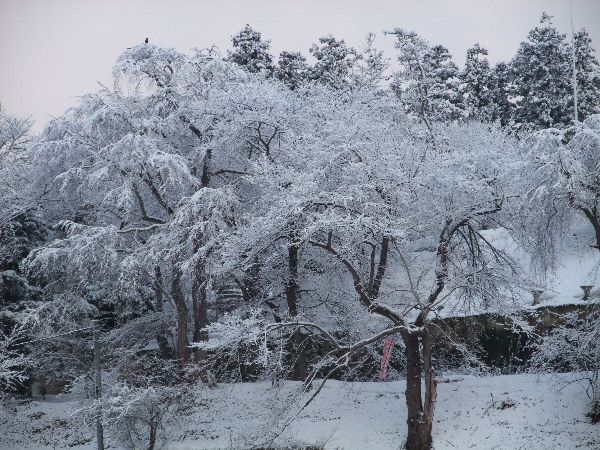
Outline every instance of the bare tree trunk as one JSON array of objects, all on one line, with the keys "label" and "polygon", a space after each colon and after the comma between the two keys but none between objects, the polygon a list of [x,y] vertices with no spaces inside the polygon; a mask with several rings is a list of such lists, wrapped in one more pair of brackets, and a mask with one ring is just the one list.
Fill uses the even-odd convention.
[{"label": "bare tree trunk", "polygon": [[249,303],[259,298],[260,292],[261,291],[260,286],[259,280],[260,276],[260,260],[257,254],[254,259],[254,263],[248,268],[245,274],[243,281],[244,301]]},{"label": "bare tree trunk", "polygon": [[[166,336],[167,331],[163,325],[161,324],[156,336],[160,354],[162,358],[167,359],[172,358],[172,350],[169,346],[168,340]],[[162,278],[161,271],[159,266],[155,266],[154,272],[156,299],[156,311],[163,313],[163,297]]]},{"label": "bare tree trunk", "polygon": [[[403,338],[406,349],[407,368],[406,379],[406,399],[408,414],[407,422],[408,430],[405,448],[409,450],[430,450],[432,446],[432,423],[436,393],[431,362],[431,351],[428,337],[423,338],[424,347],[422,355],[419,335],[415,333],[404,333]],[[425,361],[424,366],[426,371],[425,400],[425,409],[423,405],[422,392],[422,357]]]},{"label": "bare tree trunk", "polygon": [[[194,277],[192,293],[193,323],[193,343],[208,342],[208,334],[205,329],[208,324],[207,291],[207,280],[202,267],[197,267]],[[195,363],[201,366],[206,364],[207,356],[206,350],[199,348],[193,350]]]},{"label": "bare tree trunk", "polygon": [[[297,296],[298,292],[298,245],[292,241],[288,244],[288,253],[289,275],[288,282],[286,288],[286,296],[289,316],[293,317],[297,317],[298,311],[298,300]],[[294,376],[301,380],[305,380],[308,374],[305,347],[305,338],[300,330],[296,330],[291,338],[295,353]]]},{"label": "bare tree trunk", "polygon": [[596,243],[593,247],[600,250],[600,222],[598,219],[596,208],[589,210],[591,209],[581,207],[577,209],[580,209],[591,224],[593,226],[595,234]]},{"label": "bare tree trunk", "polygon": [[183,290],[181,284],[181,272],[179,268],[173,267],[173,274],[172,284],[173,292],[173,297],[177,312],[177,358],[179,362],[180,368],[184,368],[189,362],[190,356],[190,352],[188,336],[188,325],[189,311],[185,301]]},{"label": "bare tree trunk", "polygon": [[[373,278],[373,282],[369,284],[369,295],[374,302],[379,296],[380,289],[386,272],[387,266],[387,261],[389,252],[390,236],[383,236],[381,246],[379,261],[377,265],[377,272]],[[374,268],[372,265],[372,271]]]},{"label": "bare tree trunk", "polygon": [[212,150],[207,148],[205,157],[203,163],[201,178],[201,187],[208,187],[210,182],[211,175],[210,170],[210,165],[212,157]]},{"label": "bare tree trunk", "polygon": [[148,450],[154,450],[155,448],[156,442],[157,424],[153,421],[151,420],[149,427],[149,443],[147,449]]}]

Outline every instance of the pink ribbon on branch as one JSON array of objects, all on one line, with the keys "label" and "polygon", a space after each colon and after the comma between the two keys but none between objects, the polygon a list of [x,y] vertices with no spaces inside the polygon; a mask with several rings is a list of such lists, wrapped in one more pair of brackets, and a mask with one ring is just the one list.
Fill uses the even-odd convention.
[{"label": "pink ribbon on branch", "polygon": [[391,338],[385,338],[384,341],[383,355],[381,360],[381,364],[380,377],[383,382],[387,379],[389,362],[391,358],[392,350],[396,342]]}]

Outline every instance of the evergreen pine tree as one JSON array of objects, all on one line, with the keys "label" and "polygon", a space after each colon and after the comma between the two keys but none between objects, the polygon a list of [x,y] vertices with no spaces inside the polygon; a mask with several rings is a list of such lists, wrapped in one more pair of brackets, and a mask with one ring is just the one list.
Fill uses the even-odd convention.
[{"label": "evergreen pine tree", "polygon": [[227,59],[243,67],[251,73],[263,72],[272,73],[273,68],[272,57],[269,52],[270,44],[269,40],[263,41],[260,33],[247,24],[242,30],[232,37],[233,51],[229,51]]},{"label": "evergreen pine tree", "polygon": [[353,69],[352,77],[354,86],[363,87],[365,86],[374,87],[380,86],[382,82],[389,78],[386,74],[389,64],[382,51],[378,50],[374,47],[375,34],[369,33],[366,37],[364,46],[357,55]]},{"label": "evergreen pine tree", "polygon": [[464,118],[465,112],[460,91],[460,80],[458,66],[452,61],[452,57],[448,49],[441,45],[437,45],[425,54],[423,66],[427,77],[426,83],[428,84],[429,106],[431,109],[431,115],[434,120],[441,121],[452,121]]},{"label": "evergreen pine tree", "polygon": [[487,108],[487,120],[494,122],[498,122],[503,126],[508,126],[511,122],[511,117],[513,112],[514,104],[510,100],[512,90],[511,77],[511,71],[509,65],[503,62],[499,62],[490,72],[489,87],[489,104]]},{"label": "evergreen pine tree", "polygon": [[551,16],[543,12],[540,24],[530,31],[527,41],[521,43],[516,55],[511,62],[511,66],[515,88],[516,108],[514,114],[515,125],[519,129],[536,129],[569,126],[572,122],[572,91],[570,72],[570,51],[564,34],[559,33],[552,24]]},{"label": "evergreen pine tree", "polygon": [[482,47],[477,43],[467,51],[465,67],[461,75],[461,91],[463,98],[464,106],[467,117],[487,121],[491,119],[492,99],[491,83],[493,79],[492,72],[487,58],[488,50]]},{"label": "evergreen pine tree", "polygon": [[577,82],[578,104],[578,119],[582,121],[591,114],[596,114],[600,113],[600,65],[594,54],[594,50],[591,44],[591,40],[586,30],[582,30],[574,34],[575,46],[576,75]]},{"label": "evergreen pine tree", "polygon": [[344,40],[337,40],[331,35],[327,35],[319,38],[319,44],[314,44],[310,49],[310,53],[315,57],[316,62],[309,72],[309,78],[314,81],[332,86],[336,88],[341,88],[349,85],[350,81],[350,72],[355,62],[356,54],[356,50],[346,45]]},{"label": "evergreen pine tree", "polygon": [[395,48],[399,51],[398,58],[400,65],[400,70],[394,73],[394,80],[391,86],[392,89],[400,100],[409,115],[415,115],[429,126],[430,122],[429,111],[430,113],[429,103],[428,86],[426,81],[427,77],[423,67],[423,61],[425,53],[429,50],[429,44],[422,38],[415,33],[398,28],[386,33],[395,35],[396,39]]},{"label": "evergreen pine tree", "polygon": [[275,70],[275,76],[287,85],[290,89],[294,90],[298,88],[301,84],[307,80],[309,67],[304,56],[298,52],[292,52],[282,51],[279,57],[278,64]]},{"label": "evergreen pine tree", "polygon": [[459,119],[465,116],[460,90],[460,81],[458,68],[452,61],[449,51],[441,45],[431,48],[427,42],[415,33],[406,31],[402,29],[397,29],[387,34],[394,34],[397,40],[395,46],[399,51],[398,60],[401,66],[401,70],[394,74],[395,78],[392,88],[401,100],[409,114],[414,114],[430,126],[432,121],[450,121]]}]

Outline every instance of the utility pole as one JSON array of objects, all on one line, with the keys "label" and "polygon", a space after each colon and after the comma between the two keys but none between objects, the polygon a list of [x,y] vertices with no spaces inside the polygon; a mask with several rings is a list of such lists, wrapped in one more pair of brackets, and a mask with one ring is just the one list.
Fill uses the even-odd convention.
[{"label": "utility pole", "polygon": [[96,420],[97,446],[98,450],[104,450],[103,428],[102,423],[102,409],[100,401],[101,401],[101,373],[100,358],[99,337],[98,322],[94,320],[93,332],[94,346],[94,357],[95,379],[95,399],[97,403]]},{"label": "utility pole", "polygon": [[576,66],[576,58],[575,43],[573,21],[573,4],[572,0],[570,0],[570,14],[571,32],[572,54],[572,79],[573,89],[574,111],[574,124],[577,124],[578,120],[578,102],[577,89]]}]

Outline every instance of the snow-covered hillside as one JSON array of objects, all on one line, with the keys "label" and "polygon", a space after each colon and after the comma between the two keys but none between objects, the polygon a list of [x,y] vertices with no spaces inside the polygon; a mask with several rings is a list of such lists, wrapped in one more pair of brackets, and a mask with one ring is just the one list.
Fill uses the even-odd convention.
[{"label": "snow-covered hillside", "polygon": [[554,273],[549,273],[546,281],[545,292],[542,296],[542,305],[573,304],[583,303],[583,292],[580,286],[585,285],[596,285],[592,291],[591,300],[596,301],[600,295],[600,277],[598,272],[600,260],[600,252],[591,246],[595,244],[592,225],[583,219],[575,222],[565,237],[560,249],[557,253],[557,266]]},{"label": "snow-covered hillside", "polygon": [[[584,217],[575,216],[573,222],[568,227],[557,246],[553,268],[549,268],[545,273],[541,271],[531,263],[531,259],[525,250],[510,238],[508,233],[501,230],[492,230],[487,232],[486,236],[494,245],[510,254],[519,264],[532,287],[543,291],[539,305],[532,306],[533,298],[531,292],[523,291],[520,303],[524,309],[535,309],[547,306],[555,306],[567,304],[581,305],[600,302],[600,252],[594,247],[595,243],[594,229]],[[582,285],[594,285],[589,299],[583,300],[583,294]],[[445,315],[455,315],[451,313]]]}]

